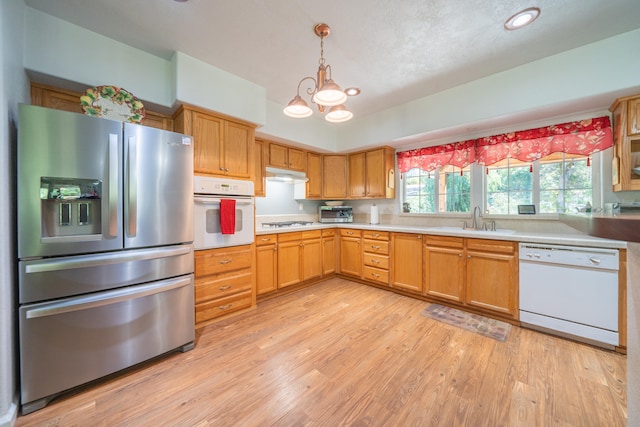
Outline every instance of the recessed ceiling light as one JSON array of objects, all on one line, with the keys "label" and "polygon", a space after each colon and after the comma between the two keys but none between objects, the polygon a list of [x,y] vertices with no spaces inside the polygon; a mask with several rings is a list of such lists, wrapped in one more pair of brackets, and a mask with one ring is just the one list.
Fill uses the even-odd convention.
[{"label": "recessed ceiling light", "polygon": [[355,96],[359,94],[360,94],[361,90],[358,88],[354,87],[350,87],[346,89],[345,88],[344,92],[346,95],[351,96]]},{"label": "recessed ceiling light", "polygon": [[536,7],[531,7],[533,8],[528,8],[515,14],[506,20],[504,25],[505,29],[509,30],[513,30],[521,28],[533,22],[540,14],[540,9]]}]

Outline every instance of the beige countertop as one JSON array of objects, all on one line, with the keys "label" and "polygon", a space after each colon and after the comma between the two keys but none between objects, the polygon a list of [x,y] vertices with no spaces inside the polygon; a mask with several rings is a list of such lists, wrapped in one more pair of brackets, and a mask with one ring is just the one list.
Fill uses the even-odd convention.
[{"label": "beige countertop", "polygon": [[596,237],[581,233],[570,234],[521,232],[512,230],[483,231],[471,230],[464,230],[460,227],[432,227],[378,224],[356,223],[342,223],[328,224],[315,222],[311,224],[297,227],[275,228],[262,227],[258,224],[256,230],[256,235],[292,232],[306,230],[334,228],[343,228],[424,234],[500,240],[506,240],[519,242],[581,246],[605,248],[626,248],[626,242],[621,240],[615,240]]}]

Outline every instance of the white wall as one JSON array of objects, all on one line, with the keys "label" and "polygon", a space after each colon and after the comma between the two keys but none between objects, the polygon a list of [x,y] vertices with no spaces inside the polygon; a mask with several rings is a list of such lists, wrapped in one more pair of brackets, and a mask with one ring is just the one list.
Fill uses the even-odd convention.
[{"label": "white wall", "polygon": [[263,125],[266,120],[266,89],[262,87],[205,63],[180,52],[176,52],[172,58],[173,74],[171,78],[174,82],[175,90],[174,100],[192,104],[248,121],[257,125]]},{"label": "white wall", "polygon": [[161,105],[169,106],[173,103],[171,89],[171,66],[170,62],[74,25],[31,8],[26,8],[25,50],[24,65],[26,69],[83,84],[89,87],[97,85],[114,85],[122,87],[135,94],[138,98]]},{"label": "white wall", "polygon": [[13,226],[15,219],[11,206],[15,206],[15,164],[14,160],[17,122],[17,104],[28,101],[28,83],[22,65],[24,14],[24,0],[2,0],[0,4],[0,49],[2,53],[0,61],[0,187],[5,193],[4,201],[0,206],[0,427],[13,426],[17,413],[17,352],[15,346],[16,338],[14,334],[16,327],[14,306],[16,283],[15,271],[16,253]]}]

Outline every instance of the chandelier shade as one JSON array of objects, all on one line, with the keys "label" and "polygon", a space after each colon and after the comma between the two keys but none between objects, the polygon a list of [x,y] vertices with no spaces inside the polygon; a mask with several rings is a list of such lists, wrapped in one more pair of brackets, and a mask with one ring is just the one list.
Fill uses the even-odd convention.
[{"label": "chandelier shade", "polygon": [[333,123],[337,123],[344,122],[349,120],[353,117],[353,113],[348,110],[345,106],[341,104],[342,105],[338,105],[331,107],[331,108],[325,117],[326,120]]},{"label": "chandelier shade", "polygon": [[309,76],[303,78],[299,81],[296,95],[283,110],[284,114],[290,117],[297,118],[304,118],[312,115],[313,111],[300,95],[300,86],[304,81],[309,80],[313,82],[313,86],[307,90],[307,94],[311,97],[311,102],[317,104],[318,109],[321,114],[325,112],[325,107],[331,107],[325,117],[327,121],[335,123],[347,121],[351,119],[354,115],[343,105],[347,100],[348,96],[354,96],[360,93],[359,88],[349,88],[348,91],[343,91],[337,83],[332,79],[332,70],[329,64],[325,65],[324,52],[324,38],[330,34],[330,27],[324,23],[315,25],[314,30],[315,34],[321,39],[320,46],[321,48],[320,53],[319,66],[317,71],[316,78]]},{"label": "chandelier shade", "polygon": [[347,96],[333,80],[328,80],[316,93],[313,98],[313,101],[320,105],[329,106],[334,106],[342,104],[347,100]]},{"label": "chandelier shade", "polygon": [[296,97],[290,101],[288,105],[284,110],[284,112],[287,116],[295,118],[303,118],[311,116],[313,112],[306,102],[297,94]]}]

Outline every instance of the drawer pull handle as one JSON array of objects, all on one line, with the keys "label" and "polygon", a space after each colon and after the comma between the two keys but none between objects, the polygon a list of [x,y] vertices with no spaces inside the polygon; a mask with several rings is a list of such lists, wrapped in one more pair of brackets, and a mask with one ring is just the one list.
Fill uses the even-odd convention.
[{"label": "drawer pull handle", "polygon": [[380,249],[380,246],[376,245],[373,245],[371,246],[373,250],[374,248],[375,250]]},{"label": "drawer pull handle", "polygon": [[233,304],[229,303],[231,304],[228,304],[217,307],[221,310],[226,310],[232,307]]},{"label": "drawer pull handle", "polygon": [[380,275],[375,273],[371,273],[372,276],[376,278],[379,278],[380,276]]},{"label": "drawer pull handle", "polygon": [[379,260],[371,259],[371,262],[375,264],[380,264],[380,261]]},{"label": "drawer pull handle", "polygon": [[232,259],[224,259],[219,261],[220,264],[228,264],[232,262]]},{"label": "drawer pull handle", "polygon": [[224,291],[229,289],[233,286],[227,285],[225,286],[221,286],[220,285],[219,290]]},{"label": "drawer pull handle", "polygon": [[354,233],[350,231],[349,231],[345,233],[351,235]]},{"label": "drawer pull handle", "polygon": [[372,233],[373,237],[378,237],[381,235],[378,233],[373,233],[373,235]]},{"label": "drawer pull handle", "polygon": [[272,239],[270,238],[261,238],[261,241],[266,242],[266,241],[270,241]]}]

